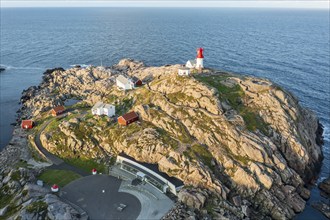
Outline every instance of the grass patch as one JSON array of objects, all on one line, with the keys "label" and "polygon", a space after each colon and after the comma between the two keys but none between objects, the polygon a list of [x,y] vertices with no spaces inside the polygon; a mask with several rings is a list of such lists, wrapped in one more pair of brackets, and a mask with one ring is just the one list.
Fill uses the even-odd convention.
[{"label": "grass patch", "polygon": [[191,96],[189,96],[181,92],[178,92],[174,93],[169,93],[167,96],[170,101],[170,102],[175,103],[180,102],[178,101],[191,102],[196,102],[196,100]]},{"label": "grass patch", "polygon": [[[19,206],[15,206],[14,204],[10,203],[8,207],[7,206],[7,210],[6,213],[2,216],[0,216],[0,220],[6,220],[10,218],[8,217],[10,217],[16,213],[21,209],[21,205]],[[17,217],[16,219],[18,219]]]},{"label": "grass patch", "polygon": [[210,152],[207,148],[207,146],[205,146],[198,144],[193,144],[188,150],[184,152],[184,155],[188,157],[189,158],[194,159],[198,159],[198,158],[207,166],[211,169],[213,167],[211,162],[213,158],[212,154]]},{"label": "grass patch", "polygon": [[233,109],[234,109],[243,117],[246,127],[250,131],[254,132],[258,129],[261,132],[267,135],[268,133],[267,129],[268,125],[259,115],[256,110],[249,107],[245,106],[243,101],[245,97],[245,93],[239,85],[235,85],[231,87],[225,85],[220,82],[226,79],[231,75],[211,76],[203,76],[197,75],[199,76],[195,76],[196,79],[218,90],[218,96],[219,100],[223,101],[227,101]]},{"label": "grass patch", "polygon": [[3,208],[10,203],[10,202],[13,198],[14,196],[8,193],[8,189],[7,191],[6,187],[2,187],[0,190],[0,209]]},{"label": "grass patch", "polygon": [[178,141],[177,141],[172,138],[171,137],[168,133],[168,132],[161,128],[158,128],[157,126],[156,130],[160,135],[163,143],[168,144],[171,148],[175,150],[178,149],[179,146]]},{"label": "grass patch", "polygon": [[98,173],[105,173],[106,171],[106,166],[105,164],[101,164],[95,161],[97,160],[93,159],[75,158],[61,158],[64,160],[68,163],[85,171],[90,173],[93,168],[97,169]]},{"label": "grass patch", "polygon": [[116,114],[121,115],[126,113],[132,108],[133,104],[133,98],[126,98],[121,101],[121,102],[116,105],[115,106],[116,110]]},{"label": "grass patch", "polygon": [[19,181],[21,179],[21,175],[19,170],[14,171],[11,175],[11,179],[15,181]]},{"label": "grass patch", "polygon": [[48,206],[48,204],[43,201],[36,201],[30,204],[26,207],[26,211],[30,213],[37,213],[42,212],[47,210]]},{"label": "grass patch", "polygon": [[21,160],[15,164],[16,168],[22,167],[25,168],[29,168],[29,166],[26,161],[22,160]]},{"label": "grass patch", "polygon": [[52,131],[56,130],[59,126],[59,125],[61,122],[62,118],[56,118],[50,122],[45,129],[46,132],[51,131]]},{"label": "grass patch", "polygon": [[45,170],[38,178],[38,179],[43,180],[46,184],[51,185],[56,184],[62,187],[75,180],[81,177],[80,175],[74,172],[66,170],[58,170],[48,169],[50,170]]}]

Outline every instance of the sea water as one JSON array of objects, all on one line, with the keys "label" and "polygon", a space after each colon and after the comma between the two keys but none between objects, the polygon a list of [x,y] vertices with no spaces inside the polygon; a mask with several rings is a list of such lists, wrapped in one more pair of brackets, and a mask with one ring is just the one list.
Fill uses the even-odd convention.
[{"label": "sea water", "polygon": [[[10,124],[14,122],[19,100],[22,90],[41,82],[42,73],[48,68],[60,67],[67,68],[74,64],[89,65],[111,65],[116,63],[122,58],[132,58],[144,61],[148,65],[183,64],[189,59],[195,59],[196,47],[204,47],[204,66],[270,79],[296,95],[304,107],[312,109],[318,116],[324,127],[325,142],[323,149],[325,157],[319,181],[329,175],[330,163],[330,140],[329,127],[330,123],[329,16],[329,10],[257,9],[223,9],[145,8],[1,8],[1,64],[6,66],[7,70],[0,73],[0,136],[0,149],[9,142],[13,128]],[[311,208],[310,203],[320,198],[318,189],[314,189],[306,210],[296,219],[326,219],[323,215]]]}]

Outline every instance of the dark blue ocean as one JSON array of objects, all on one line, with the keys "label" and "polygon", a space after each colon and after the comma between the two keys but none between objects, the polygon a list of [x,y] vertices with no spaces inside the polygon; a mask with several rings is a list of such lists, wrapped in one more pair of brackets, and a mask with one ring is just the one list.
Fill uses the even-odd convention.
[{"label": "dark blue ocean", "polygon": [[[10,8],[1,8],[1,64],[6,66],[7,70],[0,73],[1,97],[0,119],[1,125],[1,138],[0,149],[6,145],[11,137],[12,128],[10,124],[14,122],[20,96],[23,89],[40,83],[42,74],[46,68],[61,67],[67,68],[73,64],[82,64],[107,65],[115,64],[122,58],[128,57],[144,61],[147,65],[184,64],[186,60],[194,58],[196,47],[204,47],[205,51],[204,65],[210,67],[271,79],[296,95],[304,106],[316,112],[325,129],[325,144],[323,148],[325,158],[319,181],[329,175],[330,163],[330,79],[329,10],[247,9],[207,9],[143,8],[43,8],[36,9]],[[326,219],[318,212],[309,206],[296,219]],[[320,197],[318,190],[314,189],[309,204]]]}]

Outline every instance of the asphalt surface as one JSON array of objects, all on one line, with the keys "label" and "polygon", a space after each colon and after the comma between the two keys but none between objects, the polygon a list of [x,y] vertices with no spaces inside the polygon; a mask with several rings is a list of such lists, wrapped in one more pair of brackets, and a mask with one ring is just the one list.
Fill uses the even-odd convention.
[{"label": "asphalt surface", "polygon": [[[138,198],[128,193],[122,192],[118,192],[122,181],[113,176],[101,175],[95,175],[82,178],[72,182],[64,187],[61,191],[61,197],[62,197],[77,205],[86,211],[90,218],[91,219],[126,219],[136,219],[139,215],[141,211],[141,204]],[[125,204],[127,206],[121,211],[117,210],[117,207],[121,204]]]}]

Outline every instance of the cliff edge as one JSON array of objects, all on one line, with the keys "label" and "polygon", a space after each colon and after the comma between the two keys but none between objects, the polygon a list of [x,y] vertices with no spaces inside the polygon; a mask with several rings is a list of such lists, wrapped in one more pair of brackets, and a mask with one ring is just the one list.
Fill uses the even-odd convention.
[{"label": "cliff edge", "polygon": [[[158,164],[161,170],[180,179],[185,183],[185,188],[179,193],[179,200],[188,206],[201,210],[209,216],[216,218],[228,216],[232,219],[259,218],[287,219],[302,211],[310,193],[305,184],[317,175],[322,159],[321,143],[322,139],[322,128],[313,112],[301,107],[294,96],[268,80],[245,76],[205,68],[202,73],[195,73],[188,77],[177,76],[179,65],[171,65],[159,67],[147,67],[143,63],[127,59],[123,59],[116,65],[107,68],[99,67],[60,69],[49,70],[44,74],[42,83],[37,87],[32,87],[24,91],[22,99],[23,107],[21,111],[22,118],[34,118],[37,122],[43,120],[44,115],[54,106],[61,104],[68,99],[80,99],[79,103],[70,108],[74,109],[68,116],[51,123],[41,136],[42,143],[51,152],[61,157],[102,159],[115,156],[120,152],[124,152],[139,161]],[[140,121],[125,127],[117,125],[116,121],[110,118],[91,115],[90,108],[98,101],[114,104],[118,115],[134,110],[139,114]],[[146,84],[129,91],[117,90],[115,79],[119,74],[138,77]]]}]

